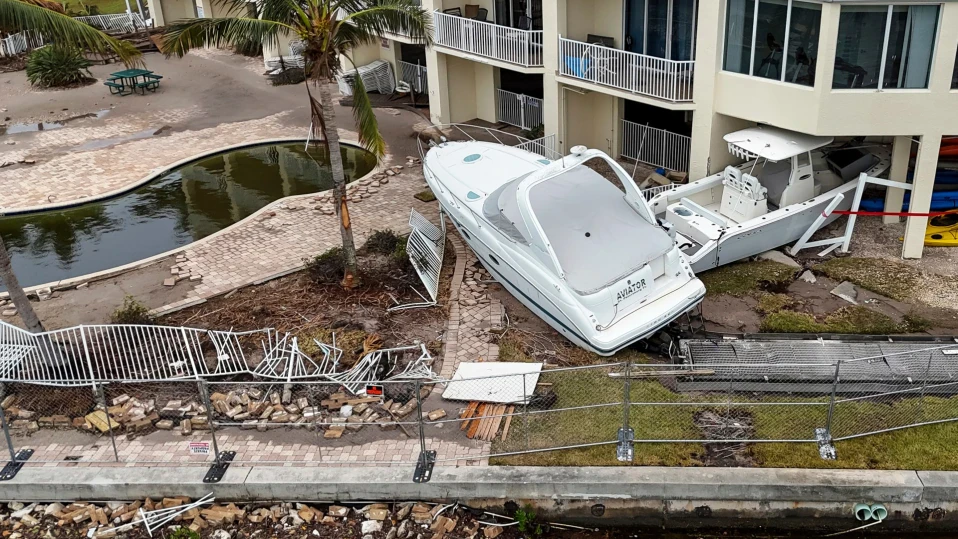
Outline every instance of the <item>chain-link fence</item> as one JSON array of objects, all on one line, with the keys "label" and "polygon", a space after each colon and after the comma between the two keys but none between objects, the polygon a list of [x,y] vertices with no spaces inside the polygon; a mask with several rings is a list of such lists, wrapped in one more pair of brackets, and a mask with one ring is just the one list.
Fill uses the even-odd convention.
[{"label": "chain-link fence", "polygon": [[736,463],[735,448],[761,442],[829,444],[838,441],[902,428],[958,420],[958,367],[941,346],[922,351],[890,352],[881,357],[863,357],[828,363],[734,361],[686,364],[617,363],[575,368],[545,368],[536,363],[483,364],[472,376],[442,381],[313,381],[269,382],[248,380],[139,382],[99,381],[83,386],[66,387],[8,382],[0,385],[4,448],[11,459],[23,448],[35,451],[27,463],[108,463],[162,465],[209,465],[228,456],[234,463],[307,466],[414,465],[424,456],[438,465],[507,464],[599,464],[632,459],[639,443],[662,442],[659,459],[639,462],[668,462],[669,450],[689,443],[705,449],[711,463]]}]

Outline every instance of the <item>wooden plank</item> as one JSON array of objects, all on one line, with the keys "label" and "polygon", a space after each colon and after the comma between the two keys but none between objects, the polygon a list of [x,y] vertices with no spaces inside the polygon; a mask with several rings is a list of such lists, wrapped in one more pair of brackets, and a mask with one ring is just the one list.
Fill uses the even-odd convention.
[{"label": "wooden plank", "polygon": [[479,403],[473,400],[468,406],[462,413],[461,418],[465,420],[461,422],[460,430],[467,430],[469,423],[468,419],[473,417],[478,407]]},{"label": "wooden plank", "polygon": [[488,436],[486,441],[491,441],[495,439],[502,421],[502,416],[505,412],[506,408],[506,405],[501,405],[497,407],[496,414],[497,417],[493,418],[492,425]]},{"label": "wooden plank", "polygon": [[[504,423],[501,439],[503,442],[506,441],[513,416],[509,415],[505,420],[505,425]],[[507,410],[507,413],[511,414],[514,413],[515,407],[514,405],[510,405]]]},{"label": "wooden plank", "polygon": [[[479,428],[481,420],[479,419],[474,419],[471,425],[467,431],[467,437],[473,440]],[[479,405],[477,412],[475,417],[481,418],[487,405],[483,403]]]}]

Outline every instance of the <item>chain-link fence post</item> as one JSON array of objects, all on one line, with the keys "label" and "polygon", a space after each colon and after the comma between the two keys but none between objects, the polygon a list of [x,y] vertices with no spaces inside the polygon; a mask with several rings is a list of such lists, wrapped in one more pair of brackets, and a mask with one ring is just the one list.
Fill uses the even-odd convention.
[{"label": "chain-link fence post", "polygon": [[[16,462],[16,454],[9,429],[9,424],[5,412],[0,405],[0,421],[2,423],[4,435],[8,448],[10,454],[11,462]],[[0,383],[0,402],[6,397],[6,383]]]},{"label": "chain-link fence post", "polygon": [[631,462],[634,458],[634,430],[630,425],[631,383],[631,362],[626,362],[624,366],[623,405],[623,421],[622,425],[618,431],[616,453],[617,460],[624,462]]},{"label": "chain-link fence post", "polygon": [[522,375],[523,403],[523,425],[525,433],[526,443],[526,450],[531,449],[530,431],[528,409],[529,397],[526,390],[527,384],[526,375],[524,372]]},{"label": "chain-link fence post", "polygon": [[104,383],[97,385],[94,380],[93,384],[103,410],[105,422],[107,425],[116,462],[120,462],[119,459],[113,427],[113,421],[110,416],[109,410],[109,406],[107,402]]},{"label": "chain-link fence post", "polygon": [[424,483],[430,481],[437,454],[436,451],[429,451],[426,447],[422,402],[423,398],[422,387],[422,381],[417,379],[416,382],[416,397],[420,446],[421,451],[417,463],[413,480],[417,483]]},{"label": "chain-link fence post", "polygon": [[209,394],[206,380],[200,380],[197,382],[199,392],[206,409],[207,419],[211,434],[212,448],[216,465],[221,465],[220,454],[216,438],[216,433],[215,424],[213,416],[213,408]]},{"label": "chain-link fence post", "polygon": [[835,365],[833,384],[830,396],[829,405],[825,428],[815,428],[815,435],[819,446],[819,450],[821,458],[827,460],[835,460],[837,456],[833,441],[832,426],[836,401],[837,388],[839,383],[841,361],[837,361]]},{"label": "chain-link fence post", "polygon": [[922,423],[925,419],[924,412],[924,406],[926,390],[930,373],[930,369],[933,361],[934,351],[929,352],[929,357],[922,383],[919,404],[919,419],[915,420]]}]

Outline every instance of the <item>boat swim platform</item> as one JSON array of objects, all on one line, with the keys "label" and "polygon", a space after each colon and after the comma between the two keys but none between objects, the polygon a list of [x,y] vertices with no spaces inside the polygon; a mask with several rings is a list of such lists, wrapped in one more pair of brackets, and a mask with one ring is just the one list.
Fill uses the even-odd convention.
[{"label": "boat swim platform", "polygon": [[[698,339],[684,339],[679,342],[678,357],[672,358],[698,374],[676,377],[673,386],[679,392],[707,391],[773,393],[829,394],[833,391],[842,394],[860,394],[883,393],[924,388],[924,394],[945,395],[958,395],[958,337],[908,337],[836,335],[815,336],[745,335]],[[834,384],[837,370],[839,384]]]}]

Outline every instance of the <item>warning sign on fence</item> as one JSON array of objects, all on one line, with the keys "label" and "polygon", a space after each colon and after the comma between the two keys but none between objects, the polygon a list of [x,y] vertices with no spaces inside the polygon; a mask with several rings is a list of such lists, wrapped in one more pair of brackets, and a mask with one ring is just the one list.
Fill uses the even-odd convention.
[{"label": "warning sign on fence", "polygon": [[195,455],[210,455],[210,442],[189,442],[189,453]]}]

